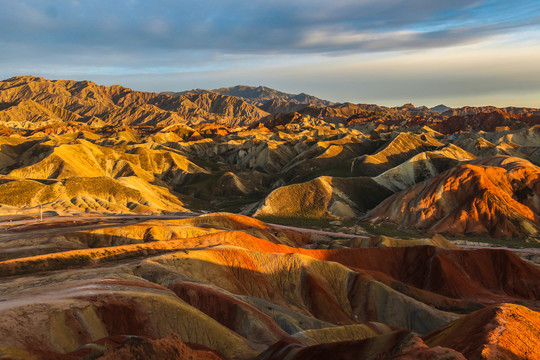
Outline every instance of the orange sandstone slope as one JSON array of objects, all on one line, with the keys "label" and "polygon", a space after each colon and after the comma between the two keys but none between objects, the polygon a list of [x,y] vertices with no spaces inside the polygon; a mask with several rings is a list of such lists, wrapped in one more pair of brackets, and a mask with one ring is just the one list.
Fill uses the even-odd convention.
[{"label": "orange sandstone slope", "polygon": [[489,307],[470,314],[428,334],[424,337],[424,341],[431,346],[435,345],[449,347],[461,352],[470,360],[483,359],[540,359],[540,313],[518,305],[508,304],[502,304]]},{"label": "orange sandstone slope", "polygon": [[523,159],[504,156],[497,156],[477,160],[465,165],[458,166],[428,180],[391,196],[366,215],[366,219],[373,222],[384,221],[395,222],[402,227],[413,228],[430,233],[442,233],[452,235],[487,235],[498,238],[537,237],[540,233],[540,168]]},{"label": "orange sandstone slope", "polygon": [[[68,234],[41,234],[42,240],[79,246],[77,250],[42,249],[37,256],[14,256],[0,262],[0,355],[22,360],[44,351],[57,359],[81,359],[85,355],[78,350],[93,349],[126,334],[138,337],[113,351],[99,350],[111,358],[142,358],[157,351],[163,358],[185,347],[182,343],[198,344],[231,359],[325,358],[337,354],[349,359],[362,353],[365,357],[406,359],[419,358],[462,359],[458,349],[443,344],[432,349],[412,333],[425,334],[442,328],[459,317],[484,306],[504,302],[527,304],[533,309],[539,308],[540,270],[507,251],[497,250],[448,250],[427,246],[326,250],[300,248],[307,240],[301,234],[286,232],[249,217],[226,214],[210,214],[191,219],[150,221],[113,228],[72,231]],[[30,234],[5,245],[6,251],[22,245],[38,247],[43,243],[30,240]],[[192,357],[216,358],[215,353],[206,350]]]},{"label": "orange sandstone slope", "polygon": [[174,334],[167,337],[159,339],[148,339],[137,337],[130,337],[116,349],[105,354],[101,359],[104,360],[123,360],[146,359],[156,358],[156,359],[179,360],[225,360],[226,358],[215,352],[203,346],[196,344],[185,343],[181,341],[178,335]]}]

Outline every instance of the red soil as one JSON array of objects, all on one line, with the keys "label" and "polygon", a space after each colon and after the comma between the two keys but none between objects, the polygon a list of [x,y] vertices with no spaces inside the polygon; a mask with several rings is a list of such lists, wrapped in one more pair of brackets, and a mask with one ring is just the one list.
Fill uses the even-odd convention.
[{"label": "red soil", "polygon": [[[248,304],[234,297],[207,285],[191,282],[175,282],[168,287],[183,300],[192,306],[200,310],[223,325],[252,341],[269,345],[282,338],[287,335],[270,317]],[[252,326],[255,324],[262,324],[258,327]]]},{"label": "red soil", "polygon": [[361,340],[325,343],[311,346],[305,346],[292,339],[288,341],[282,341],[276,344],[259,356],[256,360],[300,360],[323,359],[336,359],[347,360],[366,359],[381,360],[385,359],[406,360],[411,360],[415,359],[420,360],[436,359],[445,360],[465,360],[465,357],[459,353],[451,349],[438,347],[430,348],[420,339],[413,336],[409,331],[399,330],[391,333]]},{"label": "red soil", "polygon": [[[380,247],[360,249],[316,250],[294,248],[265,241],[241,232],[227,232],[201,237],[208,241],[214,237],[220,237],[222,243],[234,244],[250,250],[279,253],[297,253],[328,261],[334,261],[358,271],[367,271],[378,279],[394,279],[414,287],[452,298],[490,303],[520,299],[537,300],[540,296],[540,285],[537,281],[540,277],[540,270],[520,259],[517,255],[505,250],[482,249],[478,250],[456,250],[444,249],[428,246],[402,247]],[[246,253],[239,253],[232,249],[228,250],[220,249],[221,256],[232,258],[246,270],[258,270]],[[306,281],[318,285],[307,276]],[[226,256],[222,252],[232,252]]]},{"label": "red soil", "polygon": [[127,360],[150,359],[187,360],[224,360],[225,357],[201,345],[182,342],[176,333],[164,338],[154,340],[137,337],[130,338],[114,350],[106,352],[100,359],[107,360]]}]

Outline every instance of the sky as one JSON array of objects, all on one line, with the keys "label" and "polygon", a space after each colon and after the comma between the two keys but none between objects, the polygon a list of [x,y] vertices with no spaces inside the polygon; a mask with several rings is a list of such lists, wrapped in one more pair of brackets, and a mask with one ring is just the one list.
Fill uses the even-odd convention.
[{"label": "sky", "polygon": [[36,75],[51,79],[91,80],[104,85],[120,84],[141,91],[178,91],[200,88],[210,89],[238,85],[266,86],[290,93],[304,92],[336,102],[373,103],[389,106],[396,106],[411,102],[416,105],[434,106],[442,103],[452,107],[486,105],[540,107],[540,0],[488,1],[462,0],[186,0],[79,0],[0,0],[0,79],[21,75]]}]

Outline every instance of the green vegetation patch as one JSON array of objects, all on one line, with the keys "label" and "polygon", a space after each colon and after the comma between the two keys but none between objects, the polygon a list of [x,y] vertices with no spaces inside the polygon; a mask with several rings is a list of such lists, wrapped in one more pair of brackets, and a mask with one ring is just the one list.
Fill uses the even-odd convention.
[{"label": "green vegetation patch", "polygon": [[450,241],[465,241],[470,242],[473,247],[475,243],[479,243],[486,244],[490,246],[500,247],[515,248],[517,249],[522,248],[540,248],[540,239],[531,237],[522,239],[520,238],[509,239],[493,238],[486,236],[473,235],[469,236],[449,236],[445,235],[446,239]]},{"label": "green vegetation patch", "polygon": [[375,235],[382,235],[395,238],[406,239],[425,238],[427,234],[422,234],[414,230],[410,229],[399,229],[397,225],[393,223],[389,222],[381,222],[374,224],[367,222],[362,222],[359,224],[369,233]]}]

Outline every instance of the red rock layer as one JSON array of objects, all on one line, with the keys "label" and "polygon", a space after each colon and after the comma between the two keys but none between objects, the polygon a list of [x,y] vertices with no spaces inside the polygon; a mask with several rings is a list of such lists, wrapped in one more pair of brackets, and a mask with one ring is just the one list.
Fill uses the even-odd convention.
[{"label": "red rock layer", "polygon": [[[336,262],[363,273],[367,272],[380,281],[390,284],[396,280],[416,288],[455,299],[468,299],[480,302],[491,303],[514,299],[526,299],[535,300],[540,298],[540,285],[537,280],[540,276],[540,269],[528,264],[509,251],[489,249],[473,250],[459,250],[443,249],[430,246],[401,247],[397,248],[382,247],[358,249],[319,250],[296,248],[272,243],[241,232],[228,232],[200,237],[201,241],[215,242],[215,238],[227,239],[226,243],[235,245],[251,250],[272,253],[296,253],[327,261]],[[234,260],[234,264],[242,264],[241,269],[258,270],[256,261],[250,257],[249,252],[240,252],[233,249],[218,249],[210,251],[220,252],[219,257]],[[317,288],[317,282],[307,274],[305,279]],[[260,280],[250,279],[255,282]]]},{"label": "red rock layer", "polygon": [[415,359],[422,360],[434,359],[447,360],[466,360],[463,355],[454,350],[437,346],[433,348],[429,348],[423,341],[407,331],[399,330],[391,333],[361,340],[334,342],[326,343],[310,346],[305,346],[293,339],[285,340],[276,344],[259,356],[256,360],[300,360],[323,359],[338,359],[345,360],[368,359],[380,360],[384,359],[407,360],[411,360]]},{"label": "red rock layer", "polygon": [[[260,343],[270,344],[288,335],[270,318],[270,317],[248,304],[209,286],[192,282],[175,282],[168,287],[183,300],[192,306],[200,310],[209,316],[237,333],[254,342]],[[255,327],[255,323],[263,325]]]},{"label": "red rock layer", "polygon": [[175,333],[167,337],[159,339],[148,339],[137,337],[128,338],[125,342],[115,349],[105,353],[100,359],[107,360],[127,360],[150,359],[185,360],[223,360],[226,358],[203,346],[197,344],[183,343]]},{"label": "red rock layer", "polygon": [[451,235],[487,234],[496,238],[531,236],[538,236],[540,221],[537,204],[540,193],[540,169],[525,160],[507,157],[486,158],[476,163],[457,166],[429,180],[402,191],[385,200],[365,217],[372,222],[389,221],[397,223],[403,227],[414,228],[431,233],[443,233]]}]

